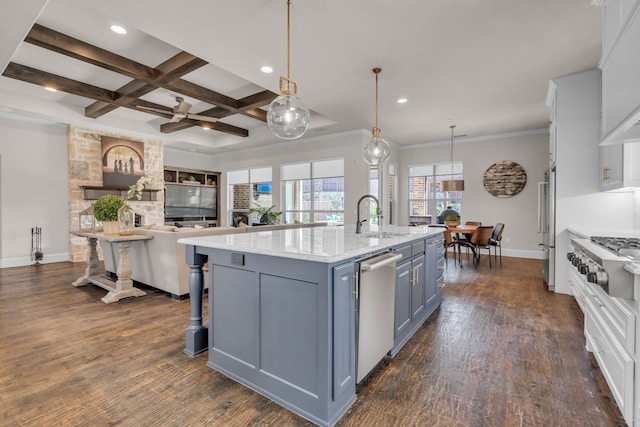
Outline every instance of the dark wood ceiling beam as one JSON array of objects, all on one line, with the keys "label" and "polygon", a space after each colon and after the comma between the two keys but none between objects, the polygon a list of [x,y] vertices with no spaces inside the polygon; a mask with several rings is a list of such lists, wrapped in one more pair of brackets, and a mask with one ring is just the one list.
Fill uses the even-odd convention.
[{"label": "dark wood ceiling beam", "polygon": [[[239,99],[237,104],[242,107],[235,110],[228,110],[223,108],[217,107],[203,111],[197,114],[218,118],[222,118],[230,116],[234,114],[242,114],[252,118],[266,122],[266,111],[259,108],[253,108],[269,104],[274,99],[279,95],[265,89],[265,91]],[[193,126],[190,123],[182,121],[174,123],[165,123],[163,132],[170,133],[186,129]]]},{"label": "dark wood ceiling beam", "polygon": [[162,86],[165,88],[202,101],[214,105],[227,109],[234,110],[238,108],[238,101],[235,99],[195,84],[194,84],[182,79],[177,79]]},{"label": "dark wood ceiling beam", "polygon": [[108,102],[113,102],[114,97],[116,96],[115,92],[67,78],[49,73],[26,66],[12,62],[7,67],[3,73],[4,76],[45,87],[50,87],[57,90],[92,99]]},{"label": "dark wood ceiling beam", "polygon": [[246,129],[238,127],[228,124],[220,122],[207,122],[188,119],[183,119],[179,122],[175,123],[166,123],[161,125],[160,129],[162,133],[170,133],[174,131],[168,131],[165,129],[171,129],[173,125],[183,123],[189,126],[185,127],[190,127],[199,126],[206,127],[226,133],[242,137],[246,137],[249,135],[249,131]]},{"label": "dark wood ceiling beam", "polygon": [[267,121],[267,112],[264,110],[257,108],[252,109],[248,110],[244,110],[240,113],[246,116],[250,117],[254,119],[260,120],[266,123]]},{"label": "dark wood ceiling beam", "polygon": [[45,27],[35,23],[31,30],[26,37],[25,41],[30,43],[91,64],[134,78],[139,78],[153,81],[155,77],[153,68],[113,53]]},{"label": "dark wood ceiling beam", "polygon": [[278,95],[275,93],[268,90],[263,91],[243,98],[238,101],[238,108],[245,111],[266,105],[271,103]]},{"label": "dark wood ceiling beam", "polygon": [[110,104],[98,101],[85,108],[85,115],[88,117],[97,118],[121,106],[125,106],[131,103],[141,96],[153,91],[166,82],[170,82],[207,64],[207,62],[186,52],[182,51],[177,54],[154,69],[154,72],[158,77],[154,84],[141,80],[134,80],[128,83],[117,90],[118,97],[115,104]]},{"label": "dark wood ceiling beam", "polygon": [[[223,118],[234,114],[241,114],[266,122],[266,112],[258,108],[271,102],[277,95],[269,91],[263,91],[238,100],[192,83],[180,78],[190,72],[208,63],[183,51],[153,69],[145,65],[55,31],[35,23],[24,41],[44,48],[130,77],[134,79],[116,91],[111,91],[17,64],[6,68],[4,75],[31,83],[52,86],[59,90],[90,98],[97,101],[85,109],[85,116],[97,118],[119,107],[137,109],[136,105],[143,105],[139,97],[161,87],[185,96],[191,97],[216,106],[216,107],[197,114],[219,118]],[[248,136],[248,130],[220,122],[213,123],[184,119],[180,122],[163,124],[160,131],[167,133],[198,125],[203,125],[224,132],[240,136]],[[146,110],[145,112],[167,118],[165,114]],[[170,110],[166,107],[154,104],[152,108]]]}]

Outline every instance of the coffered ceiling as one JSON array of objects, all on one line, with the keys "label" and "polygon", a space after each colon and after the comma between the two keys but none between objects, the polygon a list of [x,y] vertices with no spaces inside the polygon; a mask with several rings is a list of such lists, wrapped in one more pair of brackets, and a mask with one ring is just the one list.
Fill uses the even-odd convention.
[{"label": "coffered ceiling", "polygon": [[[217,153],[263,146],[280,142],[267,128],[265,110],[277,92],[279,75],[286,75],[286,0],[193,0],[175,3],[164,0],[25,0],[0,4],[2,43],[0,47],[0,116],[21,117],[118,130],[163,140],[166,146],[206,153]],[[305,137],[372,127],[375,119],[375,79],[371,69],[380,66],[379,125],[385,138],[400,147],[447,140],[451,118],[458,133],[476,137],[544,128],[547,124],[546,89],[551,78],[596,67],[601,47],[601,9],[586,0],[409,0],[394,2],[387,0],[291,0],[291,78],[298,81],[300,97],[312,111],[311,126]],[[197,116],[170,123],[178,95],[192,106],[188,112]],[[129,31],[125,36],[110,32],[110,25],[119,24]],[[259,71],[265,64],[275,69],[270,75]],[[43,90],[42,85],[56,86],[56,94]],[[408,99],[403,105],[395,102],[400,98]]]}]

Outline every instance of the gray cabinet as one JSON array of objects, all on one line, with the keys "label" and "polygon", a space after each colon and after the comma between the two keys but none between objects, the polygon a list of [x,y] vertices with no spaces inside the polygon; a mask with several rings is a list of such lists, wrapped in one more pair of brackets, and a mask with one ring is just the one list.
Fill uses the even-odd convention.
[{"label": "gray cabinet", "polygon": [[425,274],[425,308],[429,314],[440,304],[442,297],[442,288],[444,284],[444,253],[443,240],[439,238],[427,240],[426,259],[427,264]]},{"label": "gray cabinet", "polygon": [[333,314],[334,318],[333,325],[333,394],[334,398],[345,392],[349,393],[349,388],[355,384],[355,328],[355,300],[353,293],[355,286],[354,279],[355,267],[353,262],[348,263],[333,268]]},{"label": "gray cabinet", "polygon": [[263,394],[272,400],[319,425],[327,425],[341,416],[355,399],[356,376],[355,371],[356,351],[355,328],[356,322],[354,276],[355,266],[352,260],[331,264],[297,260],[216,249],[201,249],[208,255],[209,271],[209,333],[208,366],[231,376],[237,381]]},{"label": "gray cabinet", "polygon": [[395,314],[394,331],[394,346],[389,354],[394,356],[406,342],[440,303],[442,298],[438,282],[438,265],[442,250],[442,238],[437,235],[423,240],[418,240],[408,244],[395,247],[393,251],[403,254],[403,260],[397,264],[396,271]]}]

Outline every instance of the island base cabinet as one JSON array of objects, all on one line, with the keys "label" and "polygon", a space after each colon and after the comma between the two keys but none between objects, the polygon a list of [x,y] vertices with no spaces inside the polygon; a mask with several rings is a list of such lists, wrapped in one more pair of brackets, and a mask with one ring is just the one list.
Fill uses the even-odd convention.
[{"label": "island base cabinet", "polygon": [[441,303],[442,299],[441,288],[437,285],[443,281],[443,276],[440,266],[444,264],[442,245],[442,237],[436,235],[429,238],[407,245],[400,246],[393,248],[394,252],[402,253],[403,257],[396,267],[395,313],[394,332],[394,345],[388,355],[394,356]]},{"label": "island base cabinet", "polygon": [[242,254],[243,265],[233,265],[232,260],[241,258],[230,251],[209,249],[209,357],[207,365],[263,395],[295,413],[319,425],[333,425],[355,400],[355,326],[354,263],[350,262],[334,266],[321,263],[286,259],[253,254]]}]

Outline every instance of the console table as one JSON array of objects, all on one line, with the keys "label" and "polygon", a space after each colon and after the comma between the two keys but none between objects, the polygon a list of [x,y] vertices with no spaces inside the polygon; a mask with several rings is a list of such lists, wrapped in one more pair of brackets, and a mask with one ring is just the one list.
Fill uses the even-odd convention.
[{"label": "console table", "polygon": [[[104,303],[109,303],[116,302],[123,298],[143,296],[147,293],[134,287],[131,277],[131,267],[129,259],[129,251],[132,244],[138,241],[149,240],[153,236],[136,234],[122,236],[120,235],[106,235],[102,233],[76,232],[72,234],[87,238],[89,243],[89,250],[86,263],[86,269],[84,274],[71,284],[76,287],[80,287],[92,283],[108,291],[107,295],[100,300]],[[117,274],[118,278],[115,282],[105,277],[100,274],[99,261],[96,247],[98,239],[108,242],[114,245],[119,256],[117,268]]]}]

